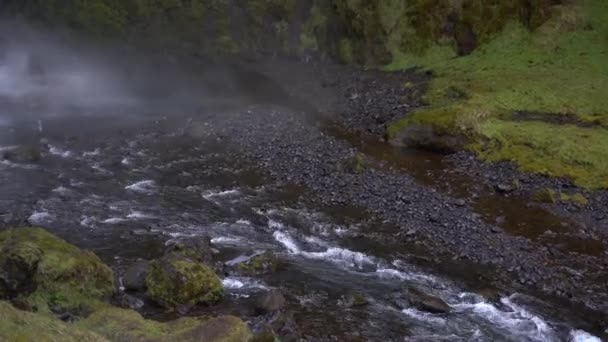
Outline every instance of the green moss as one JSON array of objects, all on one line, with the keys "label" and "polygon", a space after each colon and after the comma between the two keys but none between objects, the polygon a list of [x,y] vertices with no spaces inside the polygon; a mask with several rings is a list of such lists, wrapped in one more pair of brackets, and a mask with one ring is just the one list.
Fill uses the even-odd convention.
[{"label": "green moss", "polygon": [[348,64],[352,64],[356,61],[355,60],[353,53],[353,49],[351,41],[348,39],[342,39],[339,43],[338,48],[339,52],[339,56],[342,62]]},{"label": "green moss", "polygon": [[4,341],[19,342],[37,341],[62,342],[102,342],[107,340],[101,336],[81,328],[72,326],[52,317],[47,316],[40,314],[17,310],[9,302],[0,301],[0,340]]},{"label": "green moss", "polygon": [[182,258],[174,255],[168,255],[159,260],[151,262],[149,271],[146,278],[147,294],[149,297],[169,308],[176,307],[182,305],[193,305],[198,303],[207,304],[211,304],[215,303],[221,299],[223,295],[223,287],[221,282],[212,270],[207,266],[201,263]]},{"label": "green moss", "polygon": [[564,202],[571,203],[580,208],[584,208],[585,207],[589,204],[589,200],[583,195],[580,193],[568,194],[562,193],[560,196],[560,201]]},{"label": "green moss", "polygon": [[557,203],[558,197],[556,191],[552,189],[548,188],[543,188],[535,193],[533,196],[533,199],[538,202],[545,203],[551,203],[549,204]]},{"label": "green moss", "polygon": [[82,251],[40,228],[23,228],[8,230],[0,233],[0,247],[2,258],[3,272],[9,272],[8,268],[17,266],[21,272],[27,275],[32,284],[32,292],[20,293],[16,301],[30,309],[44,312],[57,311],[66,311],[74,313],[88,312],[102,305],[102,301],[114,292],[113,275],[111,270],[94,254],[86,251]]},{"label": "green moss", "polygon": [[[537,13],[528,14],[536,28],[533,32],[514,21],[506,24],[500,34],[487,39],[486,43],[468,56],[450,59],[437,52],[434,58],[399,61],[390,67],[403,67],[413,62],[432,69],[435,75],[425,99],[429,106],[404,119],[393,123],[388,132],[390,136],[397,136],[401,130],[413,124],[431,124],[435,129],[465,136],[471,143],[467,146],[488,161],[510,160],[520,165],[523,170],[554,176],[571,178],[577,185],[590,188],[608,188],[608,176],[606,170],[607,152],[602,147],[608,143],[608,97],[601,95],[608,86],[608,65],[605,61],[608,53],[608,3],[600,0],[589,0],[582,3],[550,7],[540,4]],[[556,120],[536,121],[512,121],[510,114],[516,111],[555,113]],[[562,113],[576,117],[582,125],[558,125]],[[454,97],[453,89],[463,89],[466,96]]]},{"label": "green moss", "polygon": [[319,4],[315,4],[311,9],[307,20],[302,27],[300,35],[300,52],[303,52],[311,50],[315,51],[319,49],[323,42],[319,42],[320,37],[324,37],[326,33],[328,19],[324,10]]},{"label": "green moss", "polygon": [[275,255],[270,252],[265,252],[254,257],[245,262],[238,264],[238,268],[239,272],[248,275],[252,276],[256,275],[272,273],[276,272],[280,266],[280,261]]}]

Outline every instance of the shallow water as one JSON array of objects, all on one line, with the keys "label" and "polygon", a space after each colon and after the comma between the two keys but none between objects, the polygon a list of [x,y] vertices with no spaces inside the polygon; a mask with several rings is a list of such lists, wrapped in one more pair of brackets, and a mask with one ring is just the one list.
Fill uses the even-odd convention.
[{"label": "shallow water", "polygon": [[[120,268],[138,258],[153,258],[161,253],[164,245],[169,239],[205,234],[210,236],[223,261],[229,263],[262,251],[272,251],[286,260],[287,267],[274,275],[257,278],[227,277],[223,280],[231,302],[235,307],[255,294],[274,288],[284,289],[302,334],[311,340],[430,341],[599,341],[579,328],[581,323],[576,314],[520,294],[503,294],[499,302],[489,302],[462,281],[412,261],[426,256],[407,246],[380,246],[357,236],[357,232],[376,229],[375,224],[355,210],[303,206],[297,199],[303,194],[300,189],[276,187],[266,181],[263,171],[241,162],[227,147],[213,139],[206,140],[182,134],[188,119],[156,120],[152,118],[107,117],[103,118],[67,118],[45,119],[43,132],[39,132],[37,122],[27,119],[2,128],[1,146],[10,146],[42,139],[49,147],[39,164],[29,165],[6,163],[0,165],[0,191],[3,195],[0,211],[22,216],[32,224],[45,227],[79,246],[93,250],[114,267]],[[399,301],[399,295],[407,286],[415,286],[446,301],[453,310],[449,315],[437,315],[421,312]],[[355,293],[363,295],[370,304],[363,307],[350,307],[344,304],[348,296]],[[148,313],[154,317],[154,307]]]}]

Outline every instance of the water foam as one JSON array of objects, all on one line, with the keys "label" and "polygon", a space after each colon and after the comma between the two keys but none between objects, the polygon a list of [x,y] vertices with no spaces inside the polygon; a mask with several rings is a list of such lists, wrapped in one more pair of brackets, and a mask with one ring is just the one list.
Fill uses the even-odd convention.
[{"label": "water foam", "polygon": [[[505,312],[492,304],[484,301],[473,303],[460,303],[452,305],[455,310],[462,313],[471,313],[491,323],[495,326],[510,332],[512,334],[536,341],[551,341],[558,340],[554,331],[547,322],[540,317],[531,313],[521,306],[512,302],[510,298],[502,298],[501,303],[510,310]],[[466,294],[461,294],[461,297],[471,297]]]},{"label": "water foam", "polygon": [[353,251],[346,249],[335,247],[330,247],[321,252],[310,252],[300,249],[297,243],[288,233],[280,231],[275,231],[272,236],[285,247],[289,253],[302,256],[306,258],[318,260],[326,260],[342,266],[354,268],[362,268],[366,266],[376,265],[370,257],[363,253]]},{"label": "water foam", "polygon": [[40,225],[46,223],[53,220],[53,216],[47,212],[33,212],[28,219],[28,223],[35,225]]},{"label": "water foam", "polygon": [[575,330],[570,332],[570,342],[601,342],[601,339],[586,332],[587,331],[579,330]]},{"label": "water foam", "polygon": [[135,192],[147,194],[151,194],[155,193],[157,189],[156,182],[153,180],[143,180],[127,186],[124,188],[127,190]]},{"label": "water foam", "polygon": [[251,278],[241,277],[228,277],[222,280],[224,288],[234,290],[259,289],[268,289],[268,287],[262,283],[256,280]]},{"label": "water foam", "polygon": [[202,194],[202,197],[208,200],[210,200],[214,198],[221,197],[235,196],[240,194],[240,191],[235,189],[231,189],[233,190],[219,191],[207,191]]},{"label": "water foam", "polygon": [[65,150],[53,145],[49,145],[49,153],[59,156],[63,158],[70,158],[73,154],[71,151]]},{"label": "water foam", "polygon": [[157,218],[156,216],[149,214],[144,213],[139,211],[131,211],[131,213],[126,216],[129,219],[136,219],[134,220],[141,219],[153,219]]}]

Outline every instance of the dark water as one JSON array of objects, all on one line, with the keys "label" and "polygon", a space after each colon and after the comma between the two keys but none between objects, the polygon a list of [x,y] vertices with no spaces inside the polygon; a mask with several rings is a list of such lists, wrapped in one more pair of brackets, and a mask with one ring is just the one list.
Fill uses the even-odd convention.
[{"label": "dark water", "polygon": [[[371,220],[358,208],[326,208],[303,205],[299,200],[305,193],[303,189],[276,186],[267,180],[264,170],[248,164],[228,145],[211,134],[195,136],[184,133],[193,120],[202,123],[207,119],[205,112],[195,116],[138,115],[64,116],[39,120],[23,118],[0,126],[0,147],[42,141],[48,148],[40,162],[32,165],[3,162],[0,166],[0,212],[28,219],[29,223],[47,228],[71,242],[94,251],[118,270],[139,258],[157,258],[169,239],[208,234],[224,262],[264,251],[271,251],[286,260],[286,267],[275,274],[258,278],[228,277],[223,280],[229,297],[218,310],[238,313],[250,297],[273,288],[280,288],[285,292],[296,321],[304,336],[310,340],[429,341],[598,341],[580,329],[584,318],[559,306],[520,294],[504,293],[498,301],[490,302],[476,292],[487,287],[482,283],[474,286],[451,273],[468,272],[467,265],[446,266],[451,272],[420,262],[431,257],[413,246],[382,244],[361,236],[361,232],[392,234],[391,228]],[[438,156],[421,152],[402,152],[341,135],[365,153],[390,160],[428,184],[437,185],[436,179],[443,167]],[[482,215],[496,217],[499,206],[509,231],[518,234],[538,224],[520,216],[539,217],[537,213],[504,199],[484,195],[475,204]],[[406,286],[415,286],[446,301],[453,311],[446,315],[433,315],[399,304],[399,295]],[[363,295],[369,304],[362,307],[351,307],[343,303],[354,293]],[[474,185],[465,179],[455,177],[450,184],[460,184],[450,191],[458,193]],[[544,214],[538,219],[544,224],[553,218]],[[509,210],[517,211],[520,215],[510,215]]]}]

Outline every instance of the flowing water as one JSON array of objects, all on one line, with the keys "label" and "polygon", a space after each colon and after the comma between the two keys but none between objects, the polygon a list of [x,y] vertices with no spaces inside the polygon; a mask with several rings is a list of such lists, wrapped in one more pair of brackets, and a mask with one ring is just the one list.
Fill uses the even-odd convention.
[{"label": "flowing water", "polygon": [[[566,308],[521,294],[508,293],[493,302],[477,293],[485,284],[470,285],[476,279],[465,280],[437,267],[431,267],[420,261],[430,256],[412,246],[383,245],[361,236],[359,232],[383,232],[382,223],[370,220],[358,208],[328,208],[305,205],[297,199],[306,194],[304,189],[274,186],[266,178],[264,171],[244,161],[221,140],[196,138],[183,132],[192,120],[186,116],[167,119],[159,115],[118,115],[30,118],[25,115],[15,122],[0,118],[0,146],[41,143],[48,147],[39,163],[17,164],[5,161],[0,164],[0,213],[26,218],[29,224],[45,227],[78,246],[93,250],[117,270],[139,258],[157,258],[168,240],[209,234],[222,262],[230,264],[265,251],[271,251],[285,260],[285,267],[275,274],[253,278],[227,276],[222,279],[228,294],[223,310],[238,312],[239,305],[255,295],[279,287],[286,293],[290,308],[303,335],[310,340],[431,341],[600,341],[586,331],[585,318]],[[410,285],[441,298],[451,306],[450,314],[432,314],[420,311],[403,303],[400,294]],[[347,305],[352,294],[363,296],[369,304],[363,306]],[[159,314],[149,307],[149,315]]]}]

